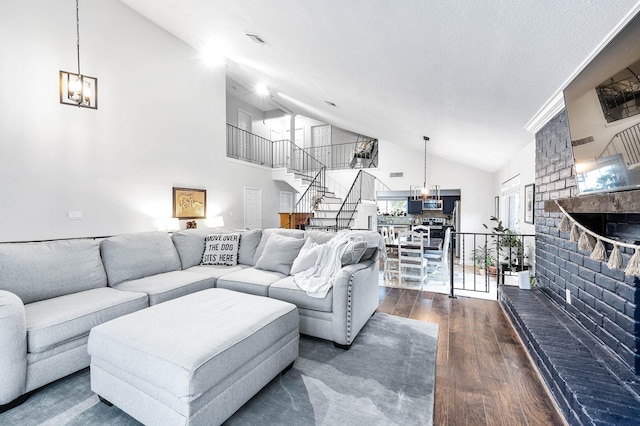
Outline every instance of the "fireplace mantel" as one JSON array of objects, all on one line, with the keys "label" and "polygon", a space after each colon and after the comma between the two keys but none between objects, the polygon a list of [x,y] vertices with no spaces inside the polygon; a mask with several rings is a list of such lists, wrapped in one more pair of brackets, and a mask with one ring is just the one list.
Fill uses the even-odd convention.
[{"label": "fireplace mantel", "polygon": [[[557,200],[560,205],[569,213],[630,214],[640,214],[640,189],[633,190],[605,193],[585,195]],[[555,200],[546,200],[544,203],[544,212],[560,212]]]}]

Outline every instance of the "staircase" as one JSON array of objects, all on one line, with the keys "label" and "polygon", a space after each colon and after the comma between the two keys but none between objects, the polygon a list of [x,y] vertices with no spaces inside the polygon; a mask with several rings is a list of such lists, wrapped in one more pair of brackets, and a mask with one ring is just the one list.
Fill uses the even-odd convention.
[{"label": "staircase", "polygon": [[[301,211],[311,213],[304,224],[305,229],[333,230],[348,229],[348,226],[337,227],[337,217],[344,202],[344,200],[328,189],[326,185],[326,180],[324,177],[316,181],[312,178],[292,170],[285,168],[273,169],[272,176],[274,180],[286,183],[299,194],[302,194],[300,201],[296,207]],[[309,191],[312,195],[308,195],[309,201],[304,202],[305,194]],[[353,218],[357,220],[357,212]],[[292,213],[301,213],[294,210]]]},{"label": "staircase", "polygon": [[[326,183],[326,167],[305,149],[299,147],[289,140],[271,141],[228,124],[227,129],[227,157],[258,164],[272,168],[272,179],[286,183],[298,193],[302,194],[289,216],[289,221],[285,227],[306,229],[310,228],[336,231],[355,227],[369,229],[371,224],[358,222],[358,211],[370,200],[369,207],[373,206],[373,213],[375,217],[375,176],[360,170],[350,189],[346,193],[344,200],[328,189]],[[377,158],[377,139],[373,145],[366,145],[373,147]],[[362,216],[368,221],[371,214]]]},{"label": "staircase", "polygon": [[302,195],[292,212],[290,217],[300,222],[299,216],[304,215],[306,219],[300,223],[289,224],[289,227],[302,227],[309,229],[331,230],[335,231],[354,228],[363,229],[370,229],[369,216],[375,217],[375,186],[376,178],[367,172],[360,170],[348,191],[342,190],[346,195],[343,199],[327,188],[326,168],[323,168],[317,175],[311,178],[291,170],[274,170],[273,179],[286,183]]},{"label": "staircase", "polygon": [[337,227],[337,217],[343,203],[342,199],[335,196],[335,194],[327,192],[314,211],[314,216],[310,218],[310,222],[307,228],[310,229],[332,230],[349,229],[351,226]]}]

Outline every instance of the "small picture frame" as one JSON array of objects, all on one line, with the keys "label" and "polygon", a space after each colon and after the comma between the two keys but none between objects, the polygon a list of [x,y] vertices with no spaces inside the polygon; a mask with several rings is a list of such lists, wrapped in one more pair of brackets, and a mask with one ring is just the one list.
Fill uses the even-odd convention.
[{"label": "small picture frame", "polygon": [[59,71],[60,102],[61,104],[94,109],[98,109],[98,97],[97,78],[84,75],[80,75],[65,71]]},{"label": "small picture frame", "polygon": [[499,218],[500,216],[500,198],[499,196],[495,196],[494,199],[494,217]]},{"label": "small picture frame", "polygon": [[534,217],[535,195],[535,184],[529,184],[524,186],[524,223],[534,224]]},{"label": "small picture frame", "polygon": [[173,217],[180,219],[202,219],[206,218],[206,190],[202,189],[183,188],[173,187]]}]

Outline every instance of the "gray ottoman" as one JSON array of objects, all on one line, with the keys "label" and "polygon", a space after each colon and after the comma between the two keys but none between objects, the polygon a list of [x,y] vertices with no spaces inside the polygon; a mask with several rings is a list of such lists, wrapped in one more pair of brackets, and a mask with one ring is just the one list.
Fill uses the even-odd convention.
[{"label": "gray ottoman", "polygon": [[115,319],[93,328],[89,336],[88,349],[91,359],[91,389],[102,398],[107,400],[144,424],[181,425],[214,425],[222,423],[279,373],[292,364],[297,357],[299,344],[298,313],[295,305],[269,298],[245,294],[223,289],[208,289],[156,305]]}]

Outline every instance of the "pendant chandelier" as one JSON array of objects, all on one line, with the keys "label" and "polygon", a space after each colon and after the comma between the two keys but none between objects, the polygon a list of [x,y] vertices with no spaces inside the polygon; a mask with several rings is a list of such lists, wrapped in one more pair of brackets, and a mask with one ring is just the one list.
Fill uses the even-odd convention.
[{"label": "pendant chandelier", "polygon": [[424,177],[423,184],[421,192],[423,201],[427,199],[429,194],[429,190],[427,186],[427,142],[429,141],[429,137],[425,136],[423,136],[424,144],[425,144],[424,153]]},{"label": "pendant chandelier", "polygon": [[79,0],[76,0],[76,42],[77,64],[77,73],[65,71],[60,71],[59,75],[60,79],[59,85],[60,89],[60,103],[62,104],[88,108],[97,109],[97,96],[98,92],[97,85],[97,78],[84,75],[81,73],[80,62],[80,47]]}]

